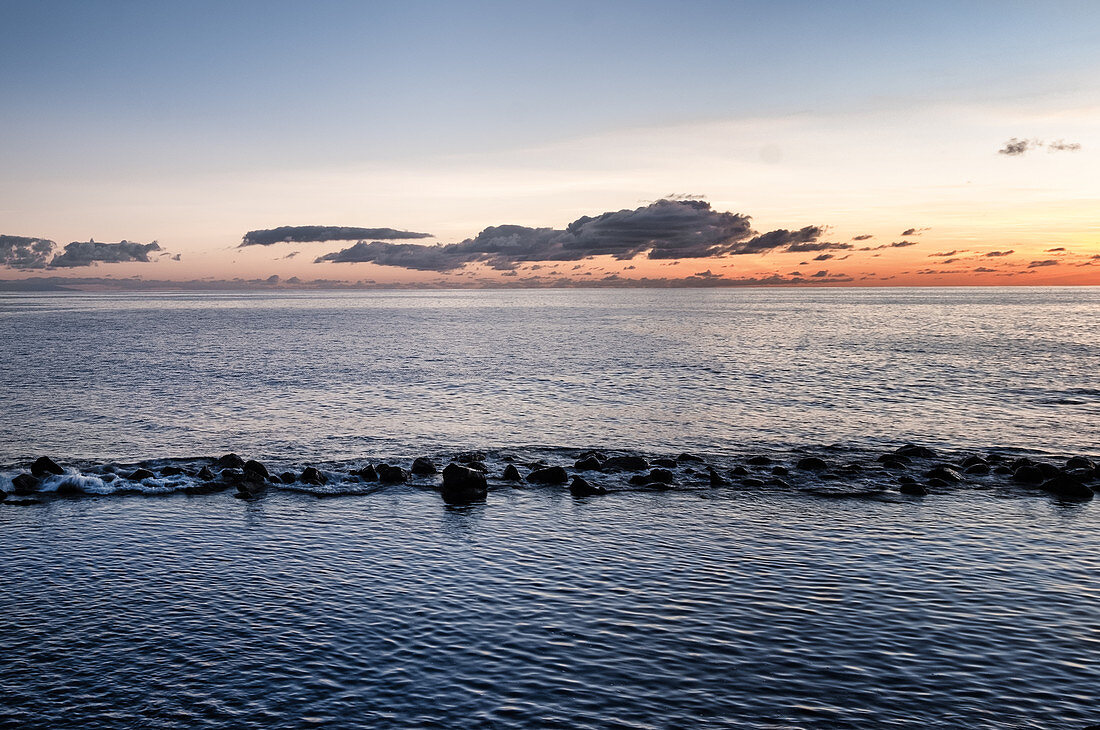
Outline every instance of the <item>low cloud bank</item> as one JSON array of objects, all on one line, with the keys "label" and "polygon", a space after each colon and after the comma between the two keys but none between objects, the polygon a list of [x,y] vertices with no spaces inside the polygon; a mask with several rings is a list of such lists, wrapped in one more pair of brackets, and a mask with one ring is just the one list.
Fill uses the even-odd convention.
[{"label": "low cloud bank", "polygon": [[148,254],[153,251],[160,251],[161,247],[155,240],[147,245],[123,240],[117,243],[102,243],[91,240],[86,242],[73,242],[66,245],[62,253],[54,257],[49,264],[50,268],[66,268],[86,266],[101,263],[150,262]]},{"label": "low cloud bank", "polygon": [[240,247],[255,245],[265,246],[283,242],[293,242],[298,243],[336,241],[359,241],[367,239],[379,239],[386,240],[431,238],[432,234],[396,230],[391,228],[370,228],[327,226],[285,226],[276,228],[249,231],[243,236]]},{"label": "low cloud bank", "polygon": [[54,241],[46,239],[11,235],[0,235],[0,265],[16,269],[40,269],[46,267],[48,258],[56,245]]},{"label": "low cloud bank", "polygon": [[[366,262],[409,269],[442,272],[452,271],[473,263],[483,263],[497,270],[513,270],[521,263],[549,261],[576,261],[595,256],[609,255],[618,260],[628,260],[643,254],[652,259],[696,259],[784,250],[799,250],[792,247],[815,243],[825,230],[819,226],[808,226],[795,230],[777,229],[763,234],[753,230],[749,216],[715,210],[705,201],[663,199],[643,207],[581,217],[563,229],[535,228],[517,225],[490,226],[474,237],[455,244],[437,245],[359,241],[352,247],[318,257],[314,262]],[[845,244],[829,244],[820,248],[844,248]]]}]

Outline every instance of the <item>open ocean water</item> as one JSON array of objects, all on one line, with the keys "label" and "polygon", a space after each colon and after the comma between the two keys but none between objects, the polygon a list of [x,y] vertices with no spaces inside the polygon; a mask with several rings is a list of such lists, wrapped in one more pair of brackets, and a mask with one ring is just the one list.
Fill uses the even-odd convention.
[{"label": "open ocean water", "polygon": [[[1081,728],[1100,721],[1100,514],[1094,500],[1068,500],[994,474],[970,474],[923,497],[904,495],[878,457],[910,441],[937,453],[897,467],[921,479],[925,468],[978,456],[999,467],[1021,457],[1059,466],[1071,455],[1100,458],[1100,288],[672,290],[66,294],[0,294],[0,491],[0,728],[544,728]],[[676,461],[673,488],[631,488],[625,473],[584,472],[611,493],[576,499],[566,487],[500,482],[505,464],[572,464],[586,449],[667,459],[689,451],[707,462]],[[445,505],[434,475],[392,485],[361,482],[353,472],[364,464],[431,456],[439,466],[470,450],[483,450],[491,487],[483,503]],[[255,498],[189,493],[198,467],[231,450],[282,472],[316,464],[329,477],[327,485],[274,487]],[[45,453],[65,467],[26,499],[16,499],[12,479]],[[796,460],[812,453],[829,462],[826,471],[799,471]],[[707,468],[729,477],[712,487]],[[138,465],[156,474],[129,478]]]}]

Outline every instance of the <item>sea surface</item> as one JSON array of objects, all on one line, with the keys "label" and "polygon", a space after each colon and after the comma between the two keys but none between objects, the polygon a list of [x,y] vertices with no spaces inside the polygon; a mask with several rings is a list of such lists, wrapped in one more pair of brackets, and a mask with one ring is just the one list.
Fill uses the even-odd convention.
[{"label": "sea surface", "polygon": [[[830,728],[1081,728],[1100,721],[1100,499],[1066,499],[991,471],[935,486],[924,497],[899,493],[898,476],[980,455],[996,467],[1022,457],[1060,467],[1068,456],[1100,456],[1100,289],[976,289],[0,294],[0,491],[0,697],[0,728],[764,728],[775,730]],[[572,464],[587,449],[671,459],[672,486],[631,486],[627,472],[582,472],[610,493],[574,498],[567,487],[500,480],[504,465]],[[408,467],[413,457],[481,459],[491,475],[487,498],[464,506],[444,503],[434,474],[391,485],[360,481],[356,469],[383,460]],[[245,500],[230,490],[196,495],[197,468],[229,450],[293,473],[313,464],[330,478],[324,486],[278,485]],[[11,494],[13,477],[44,453],[64,467],[27,499]],[[934,450],[893,472],[878,458],[908,441]],[[825,472],[796,468],[808,453],[828,462]],[[139,465],[157,474],[130,478]]]}]

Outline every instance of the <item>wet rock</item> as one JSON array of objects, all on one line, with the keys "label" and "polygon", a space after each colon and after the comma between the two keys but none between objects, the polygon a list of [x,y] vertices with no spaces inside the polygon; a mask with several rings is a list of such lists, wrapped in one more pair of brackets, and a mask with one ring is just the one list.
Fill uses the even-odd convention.
[{"label": "wet rock", "polygon": [[669,468],[669,469],[678,467],[678,464],[676,460],[669,458],[657,458],[652,463],[660,467]]},{"label": "wet rock", "polygon": [[71,481],[64,481],[58,485],[55,493],[59,496],[73,497],[78,496],[83,496],[85,493],[83,489]]},{"label": "wet rock", "polygon": [[926,447],[919,446],[914,444],[907,444],[895,450],[895,453],[908,457],[923,458],[934,458],[936,454],[933,450]]},{"label": "wet rock", "polygon": [[742,466],[739,465],[734,467],[729,470],[729,474],[732,476],[740,477],[749,475],[750,474],[749,470]]},{"label": "wet rock", "polygon": [[243,467],[245,462],[241,457],[234,453],[228,453],[218,458],[214,463],[215,466],[221,469],[231,468],[235,469]]},{"label": "wet rock", "polygon": [[409,474],[404,468],[383,463],[376,466],[376,470],[380,481],[387,484],[393,484],[406,482],[409,478]]},{"label": "wet rock", "polygon": [[4,502],[6,505],[15,506],[26,506],[42,504],[42,501],[38,499],[12,499]]},{"label": "wet rock", "polygon": [[978,456],[969,456],[961,462],[961,466],[966,469],[976,465],[988,465],[986,460]]},{"label": "wet rock", "polygon": [[1002,464],[996,466],[993,470],[996,474],[1000,475],[1004,475],[1013,474],[1012,467]]},{"label": "wet rock", "polygon": [[542,484],[565,484],[568,480],[568,475],[565,469],[560,466],[554,466],[537,469],[528,474],[527,479],[528,482]]},{"label": "wet rock", "polygon": [[127,477],[130,481],[140,481],[146,479],[153,478],[156,476],[150,469],[140,468],[131,472]]},{"label": "wet rock", "polygon": [[33,462],[31,469],[31,475],[41,478],[50,475],[60,475],[64,473],[64,469],[47,456],[42,456]]},{"label": "wet rock", "polygon": [[975,463],[965,468],[964,473],[975,475],[982,475],[989,474],[991,470],[989,464],[982,462],[980,463]]},{"label": "wet rock", "polygon": [[891,458],[880,459],[883,468],[894,471],[905,471],[908,467],[909,460],[903,461]]},{"label": "wet rock", "polygon": [[759,488],[765,486],[765,482],[758,478],[751,477],[747,477],[741,480],[741,484],[746,487],[753,488]]},{"label": "wet rock", "polygon": [[326,476],[313,466],[304,468],[298,480],[302,483],[315,486],[320,486],[326,484],[328,480]]},{"label": "wet rock", "polygon": [[595,455],[589,455],[577,460],[574,465],[574,469],[581,471],[601,470],[603,468],[603,464]]},{"label": "wet rock", "polygon": [[1017,467],[1013,472],[1013,480],[1020,483],[1031,484],[1041,484],[1044,480],[1043,472],[1038,467],[1031,463],[1026,463]]},{"label": "wet rock", "polygon": [[929,478],[939,479],[945,482],[952,483],[957,483],[963,481],[962,476],[955,469],[948,465],[940,464],[925,472],[925,476]]},{"label": "wet rock", "polygon": [[900,493],[912,496],[924,496],[929,493],[926,487],[914,481],[909,483],[902,483],[899,487],[899,491]]},{"label": "wet rock", "polygon": [[182,491],[186,494],[191,495],[196,495],[209,494],[223,491],[231,486],[228,483],[220,481],[209,481],[199,484],[194,484],[184,487]]},{"label": "wet rock", "polygon": [[1061,498],[1077,500],[1087,500],[1093,498],[1093,490],[1067,474],[1061,473],[1041,483],[1040,488]]},{"label": "wet rock", "polygon": [[786,481],[780,478],[776,477],[771,480],[771,483],[776,486],[783,488],[790,488],[791,485]]},{"label": "wet rock", "polygon": [[801,458],[796,464],[797,469],[812,471],[821,471],[829,467],[826,461],[814,456]]},{"label": "wet rock", "polygon": [[521,475],[517,467],[513,464],[508,464],[505,468],[502,475],[502,479],[508,481],[521,481],[522,479]]},{"label": "wet rock", "polygon": [[935,477],[928,479],[927,486],[935,488],[944,488],[950,486],[950,482],[938,477]]},{"label": "wet rock", "polygon": [[8,495],[7,496],[7,492],[1,491],[0,492],[0,502],[1,502],[7,499]]},{"label": "wet rock", "polygon": [[829,472],[822,472],[817,475],[821,480],[828,481],[838,480],[842,477],[840,475]]},{"label": "wet rock", "polygon": [[185,470],[180,467],[176,466],[168,466],[160,469],[160,476],[164,477],[177,476],[185,473]]},{"label": "wet rock", "polygon": [[36,477],[30,474],[22,473],[12,479],[13,493],[18,496],[25,496],[34,493],[40,484],[40,480]]},{"label": "wet rock", "polygon": [[279,476],[279,480],[284,484],[292,484],[296,482],[298,477],[293,472],[287,471],[283,471]]},{"label": "wet rock", "polygon": [[255,460],[248,460],[242,465],[243,472],[255,474],[264,479],[271,477],[266,467],[261,463]]},{"label": "wet rock", "polygon": [[898,477],[899,484],[916,484],[917,480],[912,477],[907,475],[902,476]]},{"label": "wet rock", "polygon": [[649,484],[658,483],[668,485],[674,484],[675,478],[674,474],[669,470],[661,468],[654,468],[648,473],[646,483]]},{"label": "wet rock", "polygon": [[249,472],[241,471],[233,484],[241,497],[253,497],[257,496],[267,488],[267,483],[265,479],[255,472],[247,471]]},{"label": "wet rock", "polygon": [[487,483],[485,475],[481,472],[456,463],[450,463],[444,469],[442,474],[443,478],[441,492],[443,498],[446,502],[455,504],[468,502],[482,499],[487,495]]},{"label": "wet rock", "polygon": [[746,461],[749,465],[758,466],[765,466],[772,463],[772,459],[763,455],[756,455],[748,458]]},{"label": "wet rock", "polygon": [[410,470],[412,474],[423,476],[436,474],[438,471],[433,462],[429,459],[425,457],[420,457],[415,459]]},{"label": "wet rock", "polygon": [[377,471],[373,465],[368,464],[355,472],[355,474],[365,481],[377,481],[379,477]]},{"label": "wet rock", "polygon": [[1092,481],[1097,478],[1097,472],[1092,469],[1082,468],[1076,468],[1072,469],[1068,469],[1063,473],[1084,483]]},{"label": "wet rock", "polygon": [[607,494],[606,488],[602,486],[593,485],[581,476],[575,474],[569,488],[572,495],[576,497],[585,497],[595,495]]},{"label": "wet rock", "polygon": [[1096,465],[1089,459],[1084,457],[1077,456],[1068,458],[1065,467],[1067,470],[1078,469],[1085,469],[1092,470],[1096,468]]},{"label": "wet rock", "polygon": [[677,461],[682,462],[696,462],[701,463],[705,461],[703,458],[697,455],[685,452],[678,455],[677,457]]},{"label": "wet rock", "polygon": [[468,464],[471,462],[484,462],[487,458],[487,453],[480,451],[471,451],[460,453],[455,459],[455,461],[461,464]]},{"label": "wet rock", "polygon": [[896,462],[905,465],[911,463],[911,459],[907,456],[895,452],[881,455],[876,460],[883,463],[888,462]]},{"label": "wet rock", "polygon": [[842,474],[852,475],[862,473],[865,469],[860,463],[852,463],[846,464],[838,468],[837,471]]},{"label": "wet rock", "polygon": [[1037,462],[1036,465],[1042,473],[1044,477],[1048,479],[1056,477],[1062,473],[1061,469],[1051,464],[1044,462]]},{"label": "wet rock", "polygon": [[603,468],[608,469],[630,471],[641,471],[649,468],[649,463],[644,457],[638,456],[627,455],[625,456],[613,456],[603,461]]},{"label": "wet rock", "polygon": [[730,482],[713,469],[709,469],[709,481],[711,486],[724,486],[729,484]]},{"label": "wet rock", "polygon": [[207,466],[203,466],[196,475],[197,478],[202,480],[209,481],[215,479],[215,475],[213,471]]},{"label": "wet rock", "polygon": [[772,467],[771,472],[773,475],[780,476],[784,476],[789,474],[789,469],[780,465]]}]

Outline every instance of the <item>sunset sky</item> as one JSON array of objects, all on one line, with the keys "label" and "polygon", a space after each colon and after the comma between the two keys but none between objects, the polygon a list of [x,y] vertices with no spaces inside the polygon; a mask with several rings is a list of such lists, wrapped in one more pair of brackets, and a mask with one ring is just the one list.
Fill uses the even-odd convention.
[{"label": "sunset sky", "polygon": [[[1100,284],[1100,3],[660,2],[285,2],[36,2],[0,3],[0,279],[60,277],[193,281],[362,282],[375,285],[485,286],[612,285],[844,284],[849,285]],[[245,233],[285,226],[341,226],[431,234],[414,238],[359,238],[241,246]]]}]

